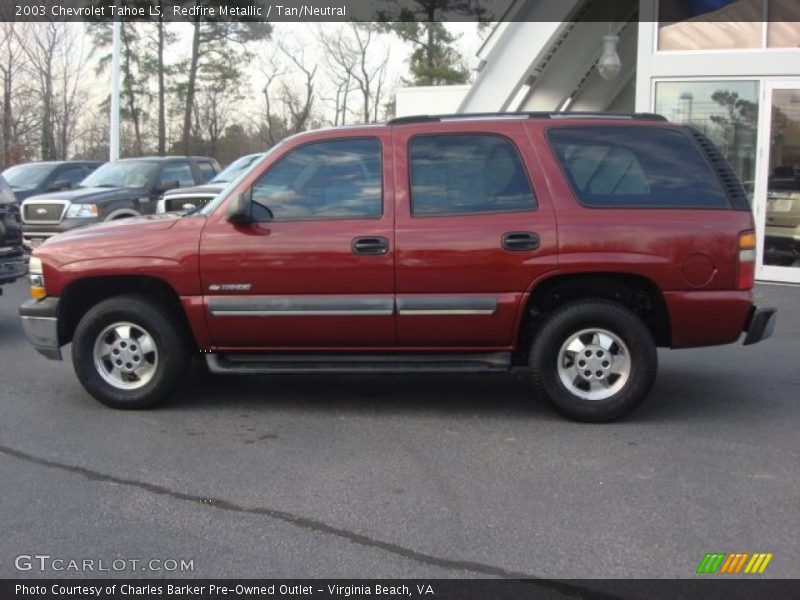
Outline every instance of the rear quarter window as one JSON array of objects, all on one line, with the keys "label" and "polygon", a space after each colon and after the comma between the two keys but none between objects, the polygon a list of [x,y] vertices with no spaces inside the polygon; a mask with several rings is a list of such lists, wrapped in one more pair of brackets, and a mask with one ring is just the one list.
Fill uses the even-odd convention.
[{"label": "rear quarter window", "polygon": [[547,133],[550,144],[579,202],[588,207],[729,208],[730,204],[717,176],[702,153],[688,136],[679,131],[652,127],[599,127],[550,128]]}]

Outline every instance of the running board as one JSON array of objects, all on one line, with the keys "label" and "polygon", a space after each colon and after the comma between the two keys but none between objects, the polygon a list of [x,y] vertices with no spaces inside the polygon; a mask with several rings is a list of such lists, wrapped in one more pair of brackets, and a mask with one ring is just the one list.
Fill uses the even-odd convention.
[{"label": "running board", "polygon": [[423,354],[394,355],[346,354],[283,355],[271,354],[207,354],[206,358],[209,370],[214,373],[396,373],[445,372],[498,372],[508,371],[511,366],[511,352],[498,352],[497,353]]}]

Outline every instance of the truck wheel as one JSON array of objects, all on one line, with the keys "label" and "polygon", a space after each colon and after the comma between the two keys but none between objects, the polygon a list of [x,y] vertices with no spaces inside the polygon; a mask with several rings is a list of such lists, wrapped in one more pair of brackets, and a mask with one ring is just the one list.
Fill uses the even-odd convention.
[{"label": "truck wheel", "polygon": [[657,370],[657,354],[653,337],[645,325],[633,312],[618,304],[601,299],[567,304],[547,316],[532,343],[529,360],[536,392],[547,399],[562,414],[577,421],[592,422],[611,421],[629,413],[643,401],[653,384]]},{"label": "truck wheel", "polygon": [[190,366],[190,353],[183,331],[176,325],[175,320],[157,304],[143,296],[125,295],[110,298],[92,307],[79,322],[73,337],[72,357],[75,371],[82,384],[91,395],[104,404],[117,409],[142,409],[154,406],[169,396],[184,379]]}]

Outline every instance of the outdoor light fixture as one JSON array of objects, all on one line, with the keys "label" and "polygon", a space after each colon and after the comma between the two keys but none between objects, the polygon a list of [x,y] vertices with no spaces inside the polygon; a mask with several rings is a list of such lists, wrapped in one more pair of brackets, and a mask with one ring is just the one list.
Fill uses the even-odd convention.
[{"label": "outdoor light fixture", "polygon": [[606,80],[612,80],[617,76],[621,68],[621,61],[617,49],[617,45],[619,41],[619,36],[610,34],[603,36],[602,51],[597,63],[597,68],[601,77]]}]

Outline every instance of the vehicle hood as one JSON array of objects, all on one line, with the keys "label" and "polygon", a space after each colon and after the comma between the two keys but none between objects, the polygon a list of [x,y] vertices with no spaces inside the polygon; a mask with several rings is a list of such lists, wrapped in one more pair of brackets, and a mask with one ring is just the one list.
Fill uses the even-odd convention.
[{"label": "vehicle hood", "polygon": [[69,230],[47,239],[40,247],[49,247],[63,243],[68,244],[83,241],[98,241],[103,238],[118,239],[145,235],[149,232],[167,230],[174,226],[177,221],[183,215],[172,213],[164,213],[95,223]]},{"label": "vehicle hood", "polygon": [[201,185],[189,187],[175,188],[164,193],[164,198],[167,199],[171,197],[189,195],[203,194],[206,195],[215,195],[221,191],[225,186],[227,184],[207,184],[205,185]]},{"label": "vehicle hood", "polygon": [[31,203],[43,200],[57,200],[68,201],[74,203],[97,203],[110,202],[140,196],[147,196],[145,188],[77,188],[75,189],[55,192],[29,197],[26,202]]}]

